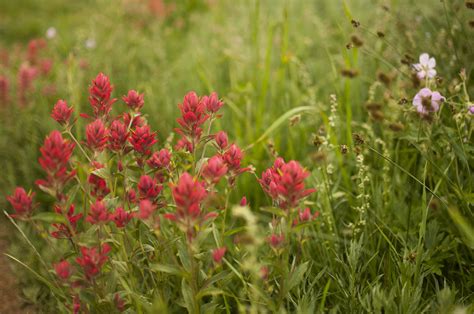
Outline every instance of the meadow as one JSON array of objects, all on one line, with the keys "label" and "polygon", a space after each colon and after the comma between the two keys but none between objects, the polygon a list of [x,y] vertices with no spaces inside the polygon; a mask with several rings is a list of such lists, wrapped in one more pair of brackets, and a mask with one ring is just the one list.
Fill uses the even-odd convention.
[{"label": "meadow", "polygon": [[472,313],[474,309],[474,266],[473,119],[474,1],[288,0],[179,0],[88,0],[69,2],[58,0],[0,1],[0,188],[1,228],[7,230],[9,246],[0,250],[13,271],[24,312],[53,313],[377,313]]}]

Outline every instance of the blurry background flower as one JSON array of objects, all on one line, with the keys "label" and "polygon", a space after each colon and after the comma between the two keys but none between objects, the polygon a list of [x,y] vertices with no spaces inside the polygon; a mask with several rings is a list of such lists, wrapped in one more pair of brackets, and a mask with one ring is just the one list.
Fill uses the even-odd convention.
[{"label": "blurry background flower", "polygon": [[51,39],[55,38],[57,34],[57,31],[55,27],[49,27],[46,32],[46,38]]},{"label": "blurry background flower", "polygon": [[85,42],[85,47],[88,49],[92,49],[96,48],[96,40],[92,38],[88,38]]}]

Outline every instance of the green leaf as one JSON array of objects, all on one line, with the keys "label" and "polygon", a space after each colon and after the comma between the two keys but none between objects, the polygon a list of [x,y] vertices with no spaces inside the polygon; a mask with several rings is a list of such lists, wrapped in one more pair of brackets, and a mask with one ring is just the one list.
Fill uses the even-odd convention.
[{"label": "green leaf", "polygon": [[196,312],[194,298],[191,287],[189,285],[187,281],[183,278],[181,285],[181,290],[185,304],[186,307],[189,313],[194,313]]},{"label": "green leaf", "polygon": [[297,267],[294,271],[289,274],[288,287],[288,291],[290,291],[299,284],[302,280],[307,270],[308,270],[309,262],[305,262]]},{"label": "green leaf", "polygon": [[42,212],[44,213],[39,213],[30,218],[33,220],[37,220],[42,221],[48,223],[66,223],[66,220],[64,216],[60,214],[51,212]]},{"label": "green leaf", "polygon": [[156,272],[161,272],[173,275],[183,276],[183,272],[180,268],[173,265],[157,264],[155,264],[151,266],[151,269]]}]

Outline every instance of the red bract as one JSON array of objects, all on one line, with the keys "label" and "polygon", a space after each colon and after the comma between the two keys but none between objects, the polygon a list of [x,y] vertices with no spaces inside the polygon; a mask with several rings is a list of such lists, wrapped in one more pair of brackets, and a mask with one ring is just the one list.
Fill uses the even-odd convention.
[{"label": "red bract", "polygon": [[111,110],[112,106],[116,99],[110,99],[113,88],[111,85],[108,77],[102,73],[99,73],[95,79],[93,80],[91,85],[89,88],[89,101],[93,109],[95,117],[100,117],[107,116]]},{"label": "red bract", "polygon": [[52,188],[59,193],[63,186],[76,172],[68,172],[67,166],[75,145],[64,139],[59,131],[55,130],[50,133],[44,141],[44,145],[40,148],[41,156],[39,162],[42,168],[46,171],[48,176],[46,180],[38,180],[36,183],[40,186],[48,188]]},{"label": "red bract", "polygon": [[60,124],[63,125],[68,124],[73,111],[73,107],[68,107],[66,101],[62,100],[58,100],[56,104],[55,104],[51,114],[51,117]]},{"label": "red bract", "polygon": [[115,224],[118,228],[122,228],[126,226],[134,216],[130,213],[125,211],[122,207],[118,207],[115,211],[110,217],[110,218]]},{"label": "red bract", "polygon": [[307,222],[312,220],[318,217],[319,216],[319,212],[317,210],[313,215],[309,207],[307,207],[303,210],[299,209],[298,217],[300,222]]},{"label": "red bract", "polygon": [[7,197],[7,199],[10,203],[14,209],[15,213],[12,217],[24,218],[31,215],[33,208],[33,199],[34,193],[27,194],[25,190],[18,186],[15,190],[13,195]]},{"label": "red bract", "polygon": [[156,180],[151,178],[147,175],[143,175],[145,176],[141,176],[137,187],[140,195],[140,199],[148,199],[152,201],[153,201],[154,197],[155,199],[161,191],[163,187],[157,184]]},{"label": "red bract", "polygon": [[7,103],[9,99],[9,81],[7,77],[5,76],[0,76],[0,104],[2,104],[2,105]]},{"label": "red bract", "polygon": [[31,89],[33,80],[35,79],[38,73],[36,67],[32,67],[26,64],[22,64],[19,70],[18,75],[18,83],[17,88],[19,100],[20,105],[26,105],[27,101],[27,94],[30,89]]},{"label": "red bract", "polygon": [[184,150],[189,152],[192,153],[194,152],[194,146],[186,137],[182,137],[181,140],[180,138],[174,148],[177,150]]},{"label": "red bract", "polygon": [[216,143],[221,150],[223,150],[227,148],[228,144],[228,137],[225,131],[220,131],[215,135],[215,139]]},{"label": "red bract", "polygon": [[51,70],[53,66],[53,61],[50,59],[46,59],[42,60],[39,66],[41,73],[41,74],[46,76]]},{"label": "red bract", "polygon": [[47,47],[46,46],[46,41],[43,39],[33,39],[28,43],[28,47],[27,58],[30,63],[35,64],[37,60],[37,55],[40,49]]},{"label": "red bract", "polygon": [[222,156],[223,160],[226,164],[228,168],[232,175],[237,175],[241,173],[249,170],[249,168],[241,168],[241,162],[243,158],[243,154],[241,150],[237,145],[233,144],[224,152]]},{"label": "red bract", "polygon": [[131,129],[135,129],[136,127],[145,125],[145,121],[142,119],[140,115],[133,115],[133,117],[128,113],[124,113],[122,116],[125,125]]},{"label": "red bract", "polygon": [[50,233],[55,238],[70,238],[76,233],[76,229],[78,221],[82,218],[83,213],[75,214],[75,207],[73,203],[67,212],[68,213],[64,213],[60,206],[56,205],[54,209],[56,213],[65,214],[69,224],[59,223],[51,224],[57,230]]},{"label": "red bract", "polygon": [[129,134],[127,130],[127,125],[126,125],[122,122],[119,120],[115,120],[111,123],[108,136],[108,146],[111,150],[115,151],[119,151],[123,150],[128,138]]},{"label": "red bract", "polygon": [[91,206],[89,215],[86,217],[86,221],[92,224],[98,224],[106,222],[109,220],[109,214],[103,202],[97,200],[92,206]]},{"label": "red bract", "polygon": [[283,243],[285,239],[284,235],[283,234],[277,235],[278,234],[273,234],[267,238],[268,243],[269,243],[272,248],[276,248],[280,247]]},{"label": "red bract", "polygon": [[128,202],[133,203],[134,203],[138,200],[137,199],[136,193],[134,189],[131,189],[127,191],[127,198]]},{"label": "red bract", "polygon": [[205,96],[202,98],[202,102],[205,104],[207,111],[211,113],[215,113],[223,106],[223,102],[219,101],[217,94],[218,93],[213,92],[210,96]]},{"label": "red bract", "polygon": [[146,199],[143,200],[139,202],[139,210],[138,217],[141,219],[148,219],[153,213],[156,210],[157,206],[153,204],[150,200]]},{"label": "red bract", "polygon": [[162,149],[158,152],[155,152],[150,158],[147,162],[148,164],[151,168],[160,169],[166,168],[170,164],[171,158],[171,153],[166,149]]},{"label": "red bract", "polygon": [[240,201],[240,206],[247,206],[247,199],[244,195]]},{"label": "red bract", "polygon": [[63,280],[67,280],[71,275],[72,273],[72,269],[70,263],[66,260],[64,260],[54,265],[55,271],[58,277]]},{"label": "red bract", "polygon": [[88,178],[88,182],[90,185],[90,190],[91,195],[99,200],[101,200],[107,195],[110,193],[110,189],[107,186],[105,179],[102,178],[92,173],[91,173]]},{"label": "red bract", "polygon": [[200,100],[195,92],[189,92],[184,98],[183,103],[178,105],[181,112],[181,117],[176,120],[182,128],[176,131],[183,136],[188,137],[188,141],[192,142],[192,150],[201,137],[202,131],[201,125],[207,120],[209,116],[206,112],[206,104],[201,100]]},{"label": "red bract", "polygon": [[122,98],[129,108],[135,111],[138,111],[143,107],[144,103],[144,96],[143,94],[139,94],[137,91],[133,90],[129,90],[127,96],[123,96]]},{"label": "red bract", "polygon": [[98,275],[102,267],[108,259],[107,255],[111,248],[106,242],[101,248],[97,248],[93,247],[94,248],[81,247],[81,256],[76,258],[76,262],[82,267],[84,272],[87,279],[90,279]]},{"label": "red bract", "polygon": [[205,179],[209,182],[213,184],[217,184],[222,177],[227,173],[228,169],[226,165],[220,156],[212,156],[214,157],[210,158],[205,166],[203,166],[202,174]]},{"label": "red bract", "polygon": [[102,120],[98,119],[93,122],[87,125],[86,130],[86,137],[88,146],[92,149],[100,152],[104,149],[107,143],[108,133],[106,129]]},{"label": "red bract", "polygon": [[221,263],[224,256],[226,252],[226,247],[220,247],[222,248],[217,248],[212,251],[212,256],[215,263],[219,264]]},{"label": "red bract", "polygon": [[293,160],[285,164],[284,159],[278,158],[273,167],[268,169],[262,173],[262,178],[258,180],[265,192],[275,201],[277,205],[283,209],[287,209],[296,207],[301,199],[316,191],[314,189],[306,189],[304,183],[305,178],[309,177],[309,172],[303,169],[299,163]]},{"label": "red bract", "polygon": [[114,302],[116,307],[119,312],[123,312],[125,309],[125,302],[120,296],[117,292],[114,297]]},{"label": "red bract", "polygon": [[132,133],[131,138],[130,136],[129,141],[132,145],[135,151],[143,155],[147,155],[151,154],[151,147],[158,141],[155,139],[156,133],[154,132],[150,132],[150,126],[146,125],[141,127],[137,127]]}]

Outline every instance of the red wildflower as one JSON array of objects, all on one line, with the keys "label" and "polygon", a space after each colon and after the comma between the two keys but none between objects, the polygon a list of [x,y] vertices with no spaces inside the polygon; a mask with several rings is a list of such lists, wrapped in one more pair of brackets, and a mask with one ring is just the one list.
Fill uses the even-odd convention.
[{"label": "red wildflower", "polygon": [[31,193],[27,194],[25,190],[18,186],[15,190],[13,195],[7,196],[7,200],[9,201],[13,208],[16,214],[10,216],[15,217],[23,218],[29,216],[30,216],[34,208],[33,205],[33,198],[36,193]]},{"label": "red wildflower", "polygon": [[99,73],[95,79],[93,80],[91,85],[89,88],[89,101],[93,109],[95,117],[100,117],[107,116],[111,110],[112,106],[116,99],[111,99],[111,93],[113,89],[113,86],[111,86],[110,81],[108,77],[102,73]]},{"label": "red wildflower", "polygon": [[89,215],[86,217],[86,221],[92,224],[98,224],[109,221],[109,214],[103,202],[102,202],[98,200],[91,206]]},{"label": "red wildflower", "polygon": [[127,96],[123,96],[122,98],[129,108],[135,111],[138,111],[143,107],[144,103],[144,96],[143,94],[139,94],[137,91],[133,90],[129,90]]},{"label": "red wildflower", "polygon": [[81,256],[76,258],[76,261],[83,269],[87,279],[90,279],[98,275],[102,267],[108,259],[107,255],[111,248],[106,242],[101,248],[97,248],[93,247],[94,248],[80,247],[81,252]]},{"label": "red wildflower", "polygon": [[228,144],[228,137],[225,131],[220,131],[215,135],[215,139],[216,143],[221,150],[223,150],[227,148]]},{"label": "red wildflower", "polygon": [[29,66],[28,64],[22,64],[20,67],[18,74],[18,83],[17,88],[20,105],[26,105],[27,101],[26,97],[29,90],[31,89],[33,80],[36,78],[38,72],[36,68],[36,67]]},{"label": "red wildflower", "polygon": [[209,182],[213,184],[217,184],[221,178],[222,177],[227,173],[228,169],[226,165],[220,156],[214,156],[208,160],[207,164],[203,167],[202,174],[204,178],[206,178]]},{"label": "red wildflower", "polygon": [[212,256],[215,263],[219,264],[221,263],[224,256],[226,252],[226,247],[220,247],[222,248],[217,248],[212,251]]},{"label": "red wildflower", "polygon": [[79,314],[81,309],[81,305],[79,296],[78,295],[74,295],[76,296],[73,296],[73,314]]},{"label": "red wildflower", "polygon": [[50,59],[45,59],[43,60],[42,60],[40,65],[39,66],[40,70],[42,75],[46,76],[51,70],[53,66],[53,61]]},{"label": "red wildflower", "polygon": [[123,312],[125,309],[125,302],[120,296],[117,292],[114,297],[114,302],[116,307],[119,312]]},{"label": "red wildflower", "polygon": [[319,212],[317,210],[313,215],[309,207],[307,207],[303,210],[300,209],[298,215],[300,223],[301,222],[307,222],[312,220],[318,217],[319,216]]},{"label": "red wildflower", "polygon": [[183,136],[182,138],[178,140],[177,144],[175,145],[175,149],[178,150],[183,150],[187,151],[191,153],[194,151],[194,146],[187,138]]},{"label": "red wildflower", "polygon": [[70,263],[66,260],[64,260],[54,265],[55,271],[58,277],[63,280],[67,280],[71,275],[72,273],[72,269]]},{"label": "red wildflower", "polygon": [[157,206],[153,204],[150,200],[146,199],[143,200],[139,202],[139,210],[138,217],[141,219],[148,219],[153,213],[156,210]]},{"label": "red wildflower", "polygon": [[86,130],[86,137],[88,146],[92,149],[100,152],[104,149],[107,143],[108,132],[103,123],[99,118],[93,122],[87,125]]},{"label": "red wildflower", "polygon": [[46,47],[46,41],[43,39],[32,39],[28,44],[27,57],[28,61],[33,64],[35,64],[37,60],[37,56],[40,49],[42,49]]},{"label": "red wildflower", "polygon": [[126,211],[121,207],[118,207],[115,211],[110,217],[111,220],[115,223],[118,228],[122,228],[126,226],[132,218],[133,216],[132,214]]},{"label": "red wildflower", "polygon": [[[69,223],[70,224],[59,223],[51,224],[57,230],[50,233],[55,238],[59,239],[60,238],[71,238],[76,232],[77,225],[78,221],[82,218],[83,214],[81,213],[75,214],[75,207],[72,203],[66,214],[66,217]],[[57,205],[54,208],[55,212],[60,214],[64,214],[62,208]]]},{"label": "red wildflower", "polygon": [[90,185],[90,190],[91,195],[99,200],[101,200],[107,195],[110,193],[110,189],[107,186],[106,180],[98,176],[93,173],[91,173],[88,178],[88,182]]},{"label": "red wildflower", "polygon": [[244,198],[243,196],[240,202],[240,206],[246,206],[247,204],[247,199],[244,195]]},{"label": "red wildflower", "polygon": [[140,195],[140,199],[147,199],[152,200],[158,196],[158,195],[161,191],[163,187],[162,186],[157,184],[156,179],[152,179],[150,176],[146,175],[142,176],[141,175],[138,185],[138,190]]},{"label": "red wildflower", "polygon": [[132,145],[135,151],[143,155],[147,155],[151,154],[151,147],[158,141],[155,139],[156,133],[154,132],[150,132],[150,126],[146,125],[141,127],[137,127],[132,133],[131,138],[130,136],[129,141]]},{"label": "red wildflower", "polygon": [[217,94],[218,93],[213,92],[210,96],[205,96],[202,98],[202,102],[205,104],[207,111],[211,113],[215,113],[223,106],[223,102],[219,101]]},{"label": "red wildflower", "polygon": [[278,234],[273,234],[267,238],[267,240],[271,247],[276,248],[280,247],[283,244],[284,240],[285,239],[283,234],[277,235]]},{"label": "red wildflower", "polygon": [[7,77],[5,76],[0,76],[0,104],[5,104],[8,102],[9,98],[9,81]]},{"label": "red wildflower", "polygon": [[123,113],[122,117],[125,124],[125,125],[131,129],[135,129],[136,127],[145,125],[145,122],[139,114],[133,115],[133,118],[132,115],[130,113],[126,112],[127,113]]},{"label": "red wildflower", "polygon": [[162,149],[158,152],[155,152],[150,158],[147,162],[150,167],[152,168],[159,169],[166,168],[170,164],[171,158],[171,153],[166,149]]},{"label": "red wildflower", "polygon": [[131,203],[135,203],[137,200],[136,193],[134,189],[131,189],[127,191],[127,200]]},{"label": "red wildflower", "polygon": [[64,125],[68,124],[73,111],[73,107],[68,107],[66,101],[62,100],[58,100],[54,106],[53,111],[52,109],[51,117],[60,124]]},{"label": "red wildflower", "polygon": [[201,125],[208,119],[209,115],[206,114],[206,104],[201,100],[200,100],[195,92],[189,92],[184,98],[183,103],[178,105],[181,112],[181,117],[176,120],[182,128],[175,130],[181,135],[189,138],[189,140],[192,144],[192,148],[190,151],[194,150],[194,146],[199,140],[201,136],[202,132]]},{"label": "red wildflower", "polygon": [[108,136],[108,146],[111,150],[115,151],[119,151],[123,150],[123,149],[126,144],[129,134],[127,130],[127,125],[126,125],[122,122],[119,120],[115,120],[111,123]]},{"label": "red wildflower", "polygon": [[312,193],[315,192],[315,189],[306,189],[304,183],[305,178],[309,177],[309,172],[303,169],[299,163],[293,160],[285,164],[284,159],[278,158],[272,168],[268,169],[262,173],[262,178],[258,180],[265,192],[270,195],[272,199],[276,202],[278,206],[284,209],[293,208],[297,206],[300,200]]},{"label": "red wildflower", "polygon": [[249,168],[241,168],[241,162],[243,158],[243,154],[241,150],[237,145],[233,144],[224,152],[222,156],[223,160],[226,164],[228,168],[232,175],[237,175],[241,173],[249,170]]}]

